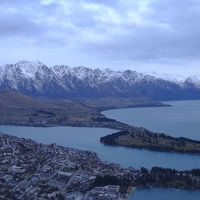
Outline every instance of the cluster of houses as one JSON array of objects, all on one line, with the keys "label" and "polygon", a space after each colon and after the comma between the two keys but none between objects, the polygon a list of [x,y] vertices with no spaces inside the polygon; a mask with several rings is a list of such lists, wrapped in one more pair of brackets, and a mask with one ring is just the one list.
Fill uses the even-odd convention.
[{"label": "cluster of houses", "polygon": [[9,199],[64,199],[80,200],[99,199],[112,200],[119,199],[119,186],[95,187],[94,183],[97,176],[113,175],[120,178],[125,176],[133,178],[139,174],[140,172],[131,168],[124,169],[118,165],[104,162],[99,159],[95,153],[59,146],[55,144],[49,145],[45,145],[37,143],[31,140],[24,139],[20,139],[16,137],[3,134],[0,134],[0,196]]}]

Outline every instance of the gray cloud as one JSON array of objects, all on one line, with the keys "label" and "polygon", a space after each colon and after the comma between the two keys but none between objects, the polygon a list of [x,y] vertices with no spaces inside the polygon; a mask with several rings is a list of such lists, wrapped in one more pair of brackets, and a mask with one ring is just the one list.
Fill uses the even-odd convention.
[{"label": "gray cloud", "polygon": [[0,3],[0,40],[1,44],[0,51],[0,62],[9,62],[16,61],[20,59],[34,59],[41,60],[49,64],[63,63],[74,65],[86,65],[110,67],[129,65],[141,65],[146,66],[150,63],[153,65],[159,65],[161,70],[166,63],[174,70],[189,64],[197,69],[200,59],[200,2],[197,0],[135,0],[108,0],[36,0],[32,1],[22,0],[15,1],[9,0],[2,0]]}]

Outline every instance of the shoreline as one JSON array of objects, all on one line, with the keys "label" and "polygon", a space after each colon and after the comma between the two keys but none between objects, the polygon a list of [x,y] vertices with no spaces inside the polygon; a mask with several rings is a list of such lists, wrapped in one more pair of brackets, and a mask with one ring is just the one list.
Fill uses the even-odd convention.
[{"label": "shoreline", "polygon": [[[200,191],[200,186],[196,185],[192,186],[186,184],[188,183],[185,182],[186,185],[183,185],[181,186],[177,184],[176,187],[170,186],[171,183],[173,186],[173,180],[171,180],[171,182],[166,183],[169,185],[163,185],[163,184],[162,180],[158,180],[157,181],[156,176],[154,178],[156,179],[151,180],[154,182],[148,182],[148,179],[146,180],[147,182],[145,183],[144,181],[144,185],[140,183],[140,175],[144,176],[148,176],[147,177],[152,174],[152,172],[153,168],[155,169],[153,173],[155,175],[155,173],[161,177],[170,171],[170,173],[175,173],[179,178],[181,181],[182,179],[180,174],[185,173],[194,177],[193,170],[200,170],[200,169],[196,169],[194,168],[190,170],[178,171],[180,170],[175,170],[171,168],[152,167],[150,170],[145,169],[145,168],[138,170],[141,174],[136,177],[136,179],[132,179],[133,182],[131,183],[135,186],[130,186],[125,194],[125,197],[129,197],[129,196],[134,190],[142,188],[162,188],[166,189],[167,188],[182,189],[192,191]],[[39,145],[40,144],[44,146],[52,146],[52,147],[56,146],[62,149],[63,148],[70,149],[82,152],[87,152],[92,155],[93,155],[93,158],[99,161],[107,163],[111,165],[119,166],[121,168],[118,164],[110,162],[103,161],[101,160],[96,152],[86,150],[82,150],[72,147],[64,146],[54,143],[56,144],[46,144],[39,142],[34,141],[36,140],[30,139],[24,139],[20,137],[6,133],[4,133],[0,132],[0,135],[7,137],[17,138],[20,140],[27,141],[31,141]],[[186,180],[184,177],[184,181],[186,181]]]},{"label": "shoreline", "polygon": [[137,186],[130,186],[130,189],[128,188],[125,198],[127,200],[128,200],[129,197],[131,193],[132,193],[137,190]]},{"label": "shoreline", "polygon": [[[163,104],[158,102],[157,105],[154,101],[154,105],[138,106],[126,106],[122,108],[114,107],[116,108],[109,109],[109,108],[99,113],[104,115],[103,116],[103,117],[99,119],[95,120],[78,122],[73,121],[64,123],[51,123],[53,124],[47,122],[42,124],[40,121],[40,123],[34,122],[36,123],[1,123],[0,125],[4,126],[17,126],[28,127],[45,128],[62,127],[93,128],[102,128],[109,129],[113,131],[113,134],[110,134],[100,138],[100,143],[105,144],[103,145],[121,146],[127,148],[139,149],[143,149],[151,151],[163,152],[176,153],[187,154],[196,155],[200,154],[200,151],[192,150],[175,150],[174,148],[170,148],[162,147],[162,145],[158,147],[154,146],[145,145],[145,142],[141,142],[139,145],[129,144],[125,145],[125,144],[110,143],[106,143],[102,141],[102,138],[110,137],[114,134],[119,134],[122,130],[138,132],[139,134],[143,134],[147,132],[148,132],[152,135],[151,137],[156,135],[157,133],[146,130],[148,129],[135,127],[107,117],[102,112],[106,111],[119,109],[134,108],[139,108],[144,107],[142,108],[150,107],[154,108],[155,107],[166,107],[170,106],[171,107],[173,105]],[[177,138],[166,134],[163,134],[164,138],[171,137],[171,139],[177,142],[181,139],[181,138]],[[192,141],[194,143],[199,141],[196,140],[192,140],[189,138],[182,138],[182,139],[183,141],[188,143]]]},{"label": "shoreline", "polygon": [[190,155],[200,155],[200,152],[189,152],[175,151],[171,150],[171,151],[166,150],[152,149],[154,148],[150,149],[152,148],[140,147],[129,146],[121,145],[116,145],[104,144],[102,141],[101,143],[106,146],[121,147],[133,149],[144,150],[146,150],[154,152],[159,152],[168,153],[175,154]]},{"label": "shoreline", "polygon": [[132,109],[143,108],[153,108],[168,107],[173,107],[173,105],[167,104],[162,103],[164,104],[160,105],[152,105],[154,106],[151,105],[147,106],[149,105],[145,106],[132,106],[128,107],[130,106],[118,108],[110,108],[100,111],[100,113],[104,115],[103,112],[115,110],[127,109],[132,108]]}]

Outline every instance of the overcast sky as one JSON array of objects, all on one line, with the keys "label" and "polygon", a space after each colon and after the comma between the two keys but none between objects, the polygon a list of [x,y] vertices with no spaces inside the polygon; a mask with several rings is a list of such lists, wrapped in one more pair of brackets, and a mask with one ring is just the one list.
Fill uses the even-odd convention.
[{"label": "overcast sky", "polygon": [[77,66],[81,65],[92,67],[123,69],[128,68],[143,71],[154,71],[184,73],[195,73],[200,72],[200,0],[0,0],[0,63],[12,63],[22,60],[29,60],[33,61],[38,60],[50,66],[57,64],[65,64],[71,66]]}]

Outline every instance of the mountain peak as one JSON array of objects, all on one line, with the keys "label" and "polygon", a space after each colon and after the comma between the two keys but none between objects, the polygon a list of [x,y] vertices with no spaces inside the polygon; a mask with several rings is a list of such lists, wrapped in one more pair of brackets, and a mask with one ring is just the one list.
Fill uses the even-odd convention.
[{"label": "mountain peak", "polygon": [[40,65],[45,65],[39,61],[32,61],[24,60],[20,60],[22,61],[18,61],[15,65],[22,66],[30,66],[30,65],[34,66],[35,64],[35,66]]},{"label": "mountain peak", "polygon": [[36,72],[37,72],[39,67],[44,66],[42,65],[45,65],[40,62],[35,62],[24,60],[18,62],[14,65],[17,69],[21,70],[22,73],[26,76],[31,77],[29,76],[34,76]]},{"label": "mountain peak", "polygon": [[185,81],[185,83],[188,83],[193,85],[197,87],[200,87],[200,79],[196,76],[192,76],[188,77]]}]

